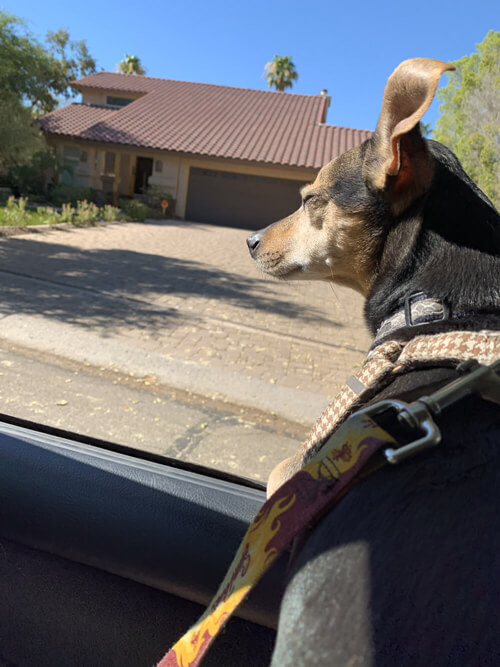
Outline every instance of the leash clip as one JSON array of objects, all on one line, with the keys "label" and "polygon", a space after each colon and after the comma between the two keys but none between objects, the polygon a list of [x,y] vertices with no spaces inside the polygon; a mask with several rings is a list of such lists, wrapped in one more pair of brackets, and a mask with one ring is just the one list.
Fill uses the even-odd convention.
[{"label": "leash clip", "polygon": [[481,365],[475,360],[468,360],[458,365],[457,371],[465,375],[438,390],[429,396],[424,396],[409,404],[403,401],[389,399],[381,401],[357,412],[371,417],[391,409],[396,411],[396,418],[411,428],[415,429],[421,434],[414,441],[395,449],[391,448],[384,450],[384,455],[389,463],[395,464],[441,442],[442,436],[439,428],[434,420],[443,410],[471,394],[479,393],[482,398],[500,405],[500,378],[498,374],[500,370],[500,359],[489,366]]},{"label": "leash clip", "polygon": [[395,410],[397,419],[418,431],[420,436],[413,441],[396,449],[388,448],[383,451],[388,463],[395,464],[441,442],[441,433],[428,407],[419,400],[409,404],[403,401],[388,399],[377,402],[373,405],[358,411],[356,413],[372,417],[390,410]]}]

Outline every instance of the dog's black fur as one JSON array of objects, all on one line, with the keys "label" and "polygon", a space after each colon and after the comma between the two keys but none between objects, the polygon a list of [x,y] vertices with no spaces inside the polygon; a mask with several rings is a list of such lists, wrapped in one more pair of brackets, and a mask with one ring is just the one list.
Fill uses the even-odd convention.
[{"label": "dog's black fur", "polygon": [[[353,488],[308,536],[290,571],[288,587],[282,602],[277,641],[272,662],[273,667],[332,666],[423,667],[449,665],[464,667],[500,664],[500,521],[498,507],[500,496],[500,416],[498,406],[471,398],[449,413],[440,423],[445,438],[437,450],[394,467],[385,467]],[[415,383],[429,379],[406,376],[404,384]],[[395,386],[391,392],[402,398],[404,387]]]},{"label": "dog's black fur", "polygon": [[[440,421],[444,441],[438,448],[401,464],[384,468],[357,485],[308,535],[295,556],[281,610],[273,667],[374,665],[383,666],[499,665],[500,657],[500,406],[472,397],[450,409]],[[359,149],[357,166],[351,159],[339,170],[343,177],[334,181],[329,194],[342,211],[367,211],[366,224],[376,242],[376,278],[366,299],[365,316],[373,335],[384,318],[400,308],[405,298],[418,291],[443,300],[451,306],[451,320],[397,331],[405,341],[416,335],[452,329],[500,329],[500,216],[482,192],[471,182],[450,150],[435,142],[422,140],[417,126],[404,141],[421,146],[433,157],[432,184],[400,213],[391,214],[391,201],[363,176],[376,148],[376,136]],[[445,365],[406,373],[371,401],[392,397],[409,400],[432,391],[458,376],[455,370]]]},{"label": "dog's black fur", "polygon": [[389,224],[390,228],[380,252],[378,274],[365,303],[366,319],[371,331],[375,333],[381,321],[400,306],[405,297],[420,291],[447,302],[451,306],[453,315],[469,320],[469,325],[475,328],[481,323],[476,314],[499,313],[500,301],[500,217],[493,205],[468,177],[455,156],[448,148],[434,141],[424,141],[434,160],[434,174],[431,187],[394,221],[389,215],[382,224]]}]

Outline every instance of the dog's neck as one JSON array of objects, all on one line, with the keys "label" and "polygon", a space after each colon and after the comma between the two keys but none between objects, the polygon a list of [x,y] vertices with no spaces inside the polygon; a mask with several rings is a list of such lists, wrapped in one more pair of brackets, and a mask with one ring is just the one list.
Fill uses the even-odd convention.
[{"label": "dog's neck", "polygon": [[485,329],[500,330],[500,300],[497,309],[481,312],[476,309],[469,311],[453,311],[445,301],[429,297],[423,293],[411,295],[406,299],[403,307],[382,321],[376,333],[371,349],[388,339],[410,339],[419,334],[428,334],[457,329],[466,330],[480,330]]},{"label": "dog's neck", "polygon": [[436,144],[432,148],[436,161],[435,176],[430,190],[392,223],[381,248],[377,273],[365,304],[365,318],[374,337],[384,321],[405,307],[405,300],[418,293],[424,293],[426,298],[445,304],[451,310],[451,317],[463,321],[465,313],[473,318],[475,313],[500,313],[500,216],[489,201],[468,178],[450,152]]}]

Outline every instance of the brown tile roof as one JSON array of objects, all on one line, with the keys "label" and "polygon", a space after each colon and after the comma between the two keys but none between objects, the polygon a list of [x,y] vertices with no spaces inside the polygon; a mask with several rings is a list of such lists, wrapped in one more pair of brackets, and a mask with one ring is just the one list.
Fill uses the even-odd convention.
[{"label": "brown tile roof", "polygon": [[110,72],[99,72],[74,81],[70,84],[77,89],[92,89],[113,90],[122,92],[143,93],[149,92],[162,85],[162,83],[169,80],[159,78],[137,75],[129,75]]},{"label": "brown tile roof", "polygon": [[48,114],[39,120],[45,132],[100,142],[106,142],[214,157],[229,158],[292,166],[318,168],[341,153],[361,143],[371,135],[370,131],[338,127],[321,123],[326,115],[326,99],[320,95],[304,95],[246,89],[102,72],[73,82],[78,89],[97,89],[125,92],[142,92],[146,94],[119,110],[80,104],[71,104]]},{"label": "brown tile roof", "polygon": [[116,111],[109,108],[82,104],[73,103],[49,113],[39,119],[39,123],[45,132],[52,134],[58,134],[77,137],[81,137],[83,133],[102,121],[107,118],[111,118]]}]

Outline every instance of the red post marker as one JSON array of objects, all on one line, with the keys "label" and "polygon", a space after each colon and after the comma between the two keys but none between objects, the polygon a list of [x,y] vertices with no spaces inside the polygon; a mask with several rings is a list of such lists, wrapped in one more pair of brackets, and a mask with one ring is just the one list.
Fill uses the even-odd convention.
[{"label": "red post marker", "polygon": [[161,207],[164,213],[165,215],[167,210],[167,209],[169,205],[167,199],[166,201],[165,199],[161,201]]}]

